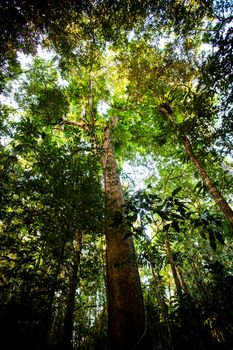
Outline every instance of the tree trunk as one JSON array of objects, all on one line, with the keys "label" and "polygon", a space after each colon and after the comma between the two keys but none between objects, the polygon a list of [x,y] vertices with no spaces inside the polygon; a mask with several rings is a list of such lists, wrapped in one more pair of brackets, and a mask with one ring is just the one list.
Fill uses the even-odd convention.
[{"label": "tree trunk", "polygon": [[73,266],[69,282],[68,297],[67,299],[66,310],[64,321],[64,332],[63,336],[62,349],[67,350],[73,349],[72,348],[72,340],[73,322],[75,303],[75,299],[76,291],[78,280],[78,271],[80,263],[81,250],[82,244],[82,234],[80,230],[77,230],[76,234],[76,238],[74,244],[74,257]]},{"label": "tree trunk", "polygon": [[156,274],[154,270],[154,268],[151,263],[151,269],[154,282],[154,284],[157,300],[159,305],[161,309],[161,312],[163,317],[163,321],[166,320],[168,311],[168,308],[164,300],[163,296],[160,291],[160,285],[159,276],[156,276]]},{"label": "tree trunk", "polygon": [[175,261],[174,261],[168,236],[168,234],[166,231],[165,236],[165,242],[166,250],[169,261],[171,267],[172,273],[176,288],[178,293],[180,293],[182,288],[177,271]]},{"label": "tree trunk", "polygon": [[[151,268],[154,284],[156,295],[157,300],[161,310],[162,319],[160,321],[160,342],[162,345],[165,340],[166,348],[173,350],[174,348],[172,342],[172,334],[170,322],[168,312],[168,307],[160,290],[160,283],[159,274],[157,270],[156,273],[153,266],[150,262]],[[164,325],[165,327],[162,326]]]},{"label": "tree trunk", "polygon": [[180,277],[180,279],[182,286],[183,291],[187,294],[189,294],[189,290],[185,277],[181,268],[178,264],[176,264],[176,268],[178,273]]},{"label": "tree trunk", "polygon": [[187,136],[184,136],[182,140],[184,146],[187,154],[193,163],[197,171],[208,189],[209,193],[210,193],[220,209],[233,227],[233,211],[214,184],[212,180],[208,175],[205,169],[194,153],[192,147],[192,146]]},{"label": "tree trunk", "polygon": [[[134,246],[132,236],[128,236],[122,212],[123,198],[122,190],[115,158],[114,149],[111,140],[111,131],[108,125],[104,128],[103,139],[103,151],[100,160],[103,172],[105,191],[106,222],[105,226],[106,246],[106,263],[107,267],[106,276],[106,280],[108,307],[108,350],[114,350],[118,349],[127,350],[140,350],[149,349],[148,344],[145,346],[146,338],[146,324],[145,309],[143,299]],[[79,127],[86,130],[87,124],[82,122],[64,121],[64,125],[71,125]],[[113,118],[112,126],[116,126],[116,119]]]},{"label": "tree trunk", "polygon": [[108,318],[108,350],[120,350],[146,349],[142,345],[145,337],[146,327],[145,312],[135,252],[132,236],[127,237],[122,210],[123,200],[122,190],[116,163],[113,146],[111,140],[111,131],[109,126],[106,126],[104,131],[103,150],[101,161],[104,177],[106,205],[106,225],[105,229],[106,239],[107,280]]},{"label": "tree trunk", "polygon": [[210,295],[208,287],[206,286],[204,281],[202,277],[200,276],[198,268],[194,262],[191,262],[191,266],[194,278],[196,283],[195,284],[197,290],[199,294],[203,301],[208,305],[211,300],[211,295]]},{"label": "tree trunk", "polygon": [[204,167],[194,153],[192,146],[187,136],[181,135],[180,131],[174,121],[172,117],[172,110],[170,106],[166,104],[162,104],[159,108],[160,112],[169,120],[173,127],[177,135],[181,140],[184,146],[186,153],[194,165],[201,178],[203,182],[206,186],[209,192],[222,212],[228,220],[233,228],[233,211],[224,198],[220,192],[216,187],[214,183],[207,173]]}]

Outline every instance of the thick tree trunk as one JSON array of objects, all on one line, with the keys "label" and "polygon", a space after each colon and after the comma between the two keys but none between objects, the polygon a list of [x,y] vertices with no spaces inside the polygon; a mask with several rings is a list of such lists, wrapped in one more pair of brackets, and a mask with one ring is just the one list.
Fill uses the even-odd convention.
[{"label": "thick tree trunk", "polygon": [[[105,228],[106,244],[106,263],[107,267],[106,278],[108,306],[108,350],[137,350],[149,349],[146,338],[147,329],[144,304],[143,299],[134,246],[132,237],[128,236],[122,213],[123,197],[113,146],[111,140],[111,131],[109,125],[104,128],[103,141],[103,151],[100,159],[104,177],[106,208],[106,224]],[[76,126],[86,130],[87,126],[85,122],[64,121],[63,124]]]},{"label": "thick tree trunk", "polygon": [[107,126],[104,131],[103,150],[101,161],[103,169],[106,200],[106,226],[105,230],[106,236],[107,282],[108,316],[108,350],[120,350],[146,349],[142,346],[145,337],[146,327],[145,313],[143,300],[133,240],[131,236],[127,238],[122,211],[123,199],[122,190],[116,163],[113,146],[111,140],[111,128]]},{"label": "thick tree trunk", "polygon": [[76,238],[74,244],[74,252],[73,267],[71,273],[69,284],[68,294],[66,307],[66,311],[64,321],[64,329],[62,346],[62,350],[68,350],[72,349],[72,340],[73,322],[75,303],[75,299],[76,291],[78,280],[78,271],[80,263],[81,250],[82,244],[82,234],[80,230],[77,230],[76,234]]},{"label": "thick tree trunk", "polygon": [[173,119],[172,114],[172,110],[170,106],[166,104],[162,104],[159,108],[160,112],[169,120],[173,127],[179,139],[181,139],[185,149],[186,153],[194,165],[202,180],[211,195],[222,212],[228,220],[233,228],[233,211],[224,198],[220,192],[216,187],[214,183],[207,173],[203,165],[196,156],[194,152],[191,144],[187,136],[181,135],[180,131]]}]

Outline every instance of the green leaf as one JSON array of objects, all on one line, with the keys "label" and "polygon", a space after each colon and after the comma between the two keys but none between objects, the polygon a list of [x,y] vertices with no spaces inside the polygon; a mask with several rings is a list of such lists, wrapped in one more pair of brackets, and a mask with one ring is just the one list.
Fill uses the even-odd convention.
[{"label": "green leaf", "polygon": [[182,189],[182,187],[179,187],[175,189],[172,193],[172,197],[176,196]]}]

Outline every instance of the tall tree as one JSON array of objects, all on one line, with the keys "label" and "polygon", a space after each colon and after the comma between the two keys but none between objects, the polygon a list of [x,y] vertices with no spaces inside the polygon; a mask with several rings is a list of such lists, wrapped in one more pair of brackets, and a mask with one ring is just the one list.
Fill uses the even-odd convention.
[{"label": "tall tree", "polygon": [[181,140],[184,146],[186,152],[189,157],[194,165],[197,171],[202,179],[208,190],[221,210],[228,220],[233,228],[233,211],[221,194],[219,190],[216,187],[214,183],[207,173],[204,167],[195,154],[192,147],[191,143],[186,135],[181,135],[179,129],[175,124],[173,119],[171,107],[165,104],[161,104],[159,108],[162,113],[171,123],[174,130],[176,134]]},{"label": "tall tree", "polygon": [[[146,335],[146,323],[143,299],[138,271],[135,251],[132,237],[127,228],[124,218],[123,205],[124,201],[112,140],[111,131],[116,125],[118,119],[114,117],[111,124],[107,124],[104,128],[103,135],[103,142],[100,159],[102,167],[105,189],[106,221],[105,225],[106,247],[107,280],[108,318],[108,349],[127,348],[144,348]],[[64,121],[64,125],[70,125],[87,128],[88,126],[82,122]]]},{"label": "tall tree", "polygon": [[125,349],[132,348],[145,349],[144,339],[146,334],[146,323],[144,306],[141,288],[132,236],[127,232],[127,228],[124,221],[123,204],[123,197],[111,136],[111,131],[110,126],[106,126],[104,132],[103,153],[101,161],[103,168],[103,173],[105,185],[106,205],[106,226],[105,230],[106,238],[107,270],[107,285],[108,305],[109,349],[116,349],[121,348]]},{"label": "tall tree", "polygon": [[[146,335],[146,325],[144,305],[132,236],[127,230],[127,226],[124,219],[123,205],[124,201],[114,149],[112,134],[117,124],[118,118],[110,116],[108,121],[101,119],[95,112],[99,102],[99,95],[103,98],[104,84],[98,86],[101,82],[101,76],[93,62],[91,66],[83,67],[79,74],[83,74],[83,89],[80,91],[76,81],[71,83],[70,90],[70,96],[75,95],[75,91],[79,90],[80,100],[72,102],[76,105],[76,110],[84,116],[75,115],[71,111],[64,119],[60,117],[66,107],[66,101],[62,92],[56,85],[54,72],[51,68],[50,77],[42,78],[40,85],[36,85],[34,73],[29,73],[33,78],[25,85],[28,93],[33,90],[36,98],[28,103],[33,116],[37,116],[43,122],[56,124],[59,120],[61,126],[67,129],[75,127],[83,131],[84,138],[98,158],[102,168],[105,191],[105,234],[106,238],[107,288],[108,310],[108,349],[135,347],[144,347],[144,339]],[[51,103],[48,99],[47,93],[54,98],[59,97],[59,101],[51,111]],[[35,61],[35,67],[39,68],[37,75],[44,74],[40,61]],[[76,117],[77,121],[70,119],[70,115]],[[98,122],[102,131],[98,133]],[[22,104],[26,98],[22,94]],[[95,74],[100,81],[94,79]],[[102,138],[102,142],[97,140]]]},{"label": "tall tree", "polygon": [[[91,251],[84,246],[82,257],[79,248],[74,246],[76,233],[91,234],[93,242],[101,228],[103,216],[106,241],[106,277],[108,313],[108,348],[139,349],[149,348],[147,341],[147,324],[134,244],[133,235],[142,234],[150,224],[156,226],[154,218],[158,216],[167,223],[161,226],[166,236],[167,253],[178,289],[182,287],[175,259],[178,248],[189,255],[177,233],[185,240],[195,249],[199,246],[209,252],[199,237],[192,237],[192,226],[196,229],[206,225],[205,231],[200,230],[200,237],[209,234],[211,247],[216,250],[216,239],[224,243],[218,228],[219,221],[207,212],[211,205],[206,199],[202,202],[203,215],[197,218],[195,202],[190,213],[176,199],[161,201],[155,210],[156,196],[152,198],[149,206],[146,196],[140,204],[140,209],[148,218],[144,228],[139,226],[139,218],[136,210],[131,217],[125,211],[124,191],[119,176],[119,160],[138,159],[148,153],[164,161],[166,179],[158,181],[157,192],[162,188],[174,197],[169,181],[177,182],[167,173],[170,168],[169,159],[183,167],[178,161],[180,148],[178,142],[174,148],[175,136],[180,137],[190,157],[219,200],[219,193],[204,172],[191,147],[196,135],[200,146],[205,145],[203,134],[190,128],[191,122],[202,123],[203,119],[192,106],[198,93],[195,82],[199,77],[198,64],[193,64],[196,58],[198,38],[187,29],[194,30],[206,14],[212,14],[210,2],[151,1],[101,2],[92,1],[79,3],[66,0],[58,4],[54,2],[38,4],[24,1],[4,2],[9,8],[10,19],[16,14],[19,19],[11,28],[3,25],[4,41],[7,54],[0,63],[9,76],[17,65],[5,66],[5,59],[16,58],[16,49],[23,48],[32,52],[41,32],[45,44],[56,49],[58,54],[53,63],[37,60],[31,68],[19,88],[15,87],[20,111],[11,127],[13,146],[4,149],[4,165],[9,169],[7,159],[18,166],[14,174],[4,175],[3,186],[4,209],[1,229],[6,239],[8,231],[15,239],[12,251],[6,243],[6,250],[3,254],[4,263],[9,262],[8,267],[12,266],[17,281],[23,281],[23,293],[16,286],[14,296],[20,295],[20,304],[26,295],[33,299],[43,288],[43,283],[48,283],[48,293],[44,295],[44,303],[48,316],[44,324],[52,324],[50,335],[63,334],[63,340],[57,335],[57,346],[70,347],[77,335],[77,347],[91,347],[91,331],[104,313],[104,304],[96,314],[91,310],[96,305],[88,305],[83,314],[83,321],[75,317],[88,298],[98,304],[104,297],[80,295],[87,267],[83,268],[82,262]],[[215,331],[219,329],[213,312],[203,311],[202,316],[198,314],[196,305],[192,298],[195,283],[189,278],[191,288],[187,299],[180,297],[176,306],[172,301],[173,283],[164,266],[164,274],[168,281],[166,292],[162,292],[159,276],[153,275],[160,306],[152,304],[151,314],[162,307],[166,328],[165,334],[169,334],[169,348],[190,344],[182,334],[182,329],[190,334],[184,321],[193,313],[196,322]],[[152,32],[162,24],[171,35],[165,44],[165,49],[158,45]],[[29,283],[30,267],[37,282],[39,273],[35,267],[47,270],[48,278],[37,288],[36,283]],[[105,211],[96,202],[95,191],[99,195],[99,175],[100,171],[104,185]],[[31,318],[36,326],[39,304],[32,313],[30,307],[24,322],[25,328]],[[29,249],[30,244],[37,247],[36,263],[30,264],[25,257],[26,251],[33,261],[33,249]],[[177,119],[172,124],[166,123],[159,113],[159,108],[165,117]],[[205,257],[201,257],[197,263],[204,274]],[[33,186],[25,186],[21,194],[13,184],[20,184],[21,188],[27,182]],[[172,232],[178,243],[170,243],[168,230]],[[232,213],[221,199],[222,206],[227,208],[226,215],[231,221]],[[212,105],[207,98],[204,112],[212,110]],[[149,263],[155,264],[154,252],[151,247]],[[169,102],[177,106],[178,113],[169,110]],[[191,185],[195,186],[189,167],[187,172]],[[172,37],[179,34],[179,26],[183,37],[177,37],[172,44]],[[171,312],[173,327],[170,328],[168,308]],[[89,332],[82,333],[81,327],[84,323]],[[210,113],[211,121],[217,120],[218,116]],[[179,168],[177,177],[185,177]],[[150,294],[144,282],[145,296]],[[183,194],[190,190],[185,183]],[[210,258],[220,259],[218,252]],[[30,214],[34,214],[34,222],[30,222]],[[19,217],[23,212],[25,217],[21,222]],[[15,323],[23,318],[21,312]],[[145,282],[151,277],[147,271]],[[180,130],[185,127],[186,137]],[[182,107],[187,113],[182,117]],[[141,254],[146,256],[147,252],[142,249]],[[188,258],[185,267],[189,271]],[[219,336],[220,341],[224,343],[224,337]],[[167,214],[172,207],[173,215]],[[148,214],[151,205],[153,214]],[[159,326],[163,327],[158,315]],[[45,269],[50,257],[51,263]],[[145,275],[146,267],[141,265]],[[49,226],[51,234],[46,233]],[[100,112],[105,106],[107,111]],[[10,148],[11,158],[7,155]],[[148,246],[151,237],[147,237]],[[79,335],[77,329],[80,324]]]}]

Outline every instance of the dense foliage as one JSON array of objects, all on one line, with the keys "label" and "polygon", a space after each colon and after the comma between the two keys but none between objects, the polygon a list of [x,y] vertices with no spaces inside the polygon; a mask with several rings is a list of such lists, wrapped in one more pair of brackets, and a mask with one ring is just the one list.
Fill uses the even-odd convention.
[{"label": "dense foliage", "polygon": [[5,1],[0,4],[1,59],[0,156],[0,326],[3,342],[8,350],[21,346],[26,349],[105,349],[107,344],[109,304],[107,279],[108,269],[105,253],[108,242],[105,235],[110,216],[109,209],[115,203],[108,203],[109,192],[106,188],[106,174],[113,172],[106,163],[106,132],[110,129],[125,201],[120,211],[115,211],[109,228],[119,227],[123,234],[123,241],[134,239],[145,307],[145,330],[133,348],[137,349],[146,334],[148,349],[231,349],[233,342],[233,286],[232,237],[233,217],[232,178],[233,172],[232,147],[232,50],[233,46],[232,6],[229,0],[209,1],[68,1]]}]

